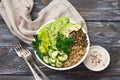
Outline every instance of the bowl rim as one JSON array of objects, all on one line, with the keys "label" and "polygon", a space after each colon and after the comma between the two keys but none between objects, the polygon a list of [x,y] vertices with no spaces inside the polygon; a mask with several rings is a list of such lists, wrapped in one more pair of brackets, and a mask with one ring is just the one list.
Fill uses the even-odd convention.
[{"label": "bowl rim", "polygon": [[[88,34],[82,26],[82,30],[86,35],[88,44],[86,50],[85,54],[83,55],[79,62],[74,65],[69,67],[61,68],[53,67],[45,63],[40,59],[35,50],[34,51],[35,55],[40,62],[47,67],[54,70],[68,70],[76,67],[82,63],[85,59],[87,57],[90,46],[90,42]],[[50,20],[52,21],[49,21],[42,25],[38,30],[36,34],[40,31],[40,28],[41,30],[44,26],[45,25],[49,23],[54,21],[55,20]],[[70,22],[75,23],[77,23],[71,20],[70,21]]]}]

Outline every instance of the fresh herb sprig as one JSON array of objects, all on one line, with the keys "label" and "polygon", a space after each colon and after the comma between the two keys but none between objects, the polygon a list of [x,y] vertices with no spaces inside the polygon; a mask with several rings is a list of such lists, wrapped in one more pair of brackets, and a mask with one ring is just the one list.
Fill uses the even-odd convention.
[{"label": "fresh herb sprig", "polygon": [[67,54],[68,54],[72,51],[72,47],[73,47],[75,43],[74,42],[71,38],[69,38],[62,34],[58,32],[58,34],[56,38],[56,47],[60,50],[66,53]]},{"label": "fresh herb sprig", "polygon": [[43,59],[43,55],[41,53],[39,49],[39,43],[40,45],[42,41],[38,39],[38,35],[37,34],[33,35],[33,36],[35,40],[35,41],[32,42],[32,46],[36,52],[38,56],[42,59]]}]

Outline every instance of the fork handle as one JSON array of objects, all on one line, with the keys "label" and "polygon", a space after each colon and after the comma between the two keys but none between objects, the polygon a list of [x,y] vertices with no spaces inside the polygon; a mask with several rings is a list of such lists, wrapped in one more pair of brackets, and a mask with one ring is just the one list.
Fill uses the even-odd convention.
[{"label": "fork handle", "polygon": [[44,79],[45,80],[50,80],[50,79],[46,74],[41,71],[43,70],[40,70],[38,66],[33,62],[32,63],[38,71],[42,76]]},{"label": "fork handle", "polygon": [[27,64],[29,67],[32,73],[35,78],[35,80],[42,80],[32,67],[30,63],[28,63],[30,62],[26,60],[26,59],[24,59]]}]

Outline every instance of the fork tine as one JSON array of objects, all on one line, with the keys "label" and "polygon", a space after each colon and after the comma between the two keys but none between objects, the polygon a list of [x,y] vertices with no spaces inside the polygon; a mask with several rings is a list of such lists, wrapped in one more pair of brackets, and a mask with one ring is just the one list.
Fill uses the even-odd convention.
[{"label": "fork tine", "polygon": [[25,50],[29,53],[31,52],[26,48]]},{"label": "fork tine", "polygon": [[23,56],[22,55],[21,53],[22,51],[22,47],[20,43],[18,42],[16,42],[14,48],[14,49],[19,57]]},{"label": "fork tine", "polygon": [[20,43],[18,41],[17,44],[16,44],[19,49],[22,49],[22,47]]},{"label": "fork tine", "polygon": [[15,47],[18,52],[18,50],[21,51],[22,49],[22,47],[20,43],[18,42],[16,42],[16,46]]},{"label": "fork tine", "polygon": [[27,48],[23,48],[23,49],[25,53],[25,54],[30,55],[31,54],[29,50]]},{"label": "fork tine", "polygon": [[17,52],[18,52],[18,48],[17,50],[16,46],[14,46],[14,50]]},{"label": "fork tine", "polygon": [[14,49],[17,53],[19,51],[17,43],[14,47]]},{"label": "fork tine", "polygon": [[[36,80],[42,80],[39,76],[34,70],[30,64],[30,60],[33,61],[31,52],[29,51],[30,50],[24,47],[18,42],[16,42],[16,47],[15,45],[14,49],[19,57],[23,58],[26,62],[30,68]],[[44,77],[46,77],[43,72],[41,72],[37,66],[37,64],[36,66],[34,62],[34,65],[42,75]],[[48,79],[44,78],[46,79],[44,80],[50,80]]]}]

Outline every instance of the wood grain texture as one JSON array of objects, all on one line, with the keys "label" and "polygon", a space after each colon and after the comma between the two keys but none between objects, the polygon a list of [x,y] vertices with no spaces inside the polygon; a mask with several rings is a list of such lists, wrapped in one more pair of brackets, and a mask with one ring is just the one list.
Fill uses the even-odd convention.
[{"label": "wood grain texture", "polygon": [[[0,80],[35,80],[33,76],[22,76],[18,75],[20,76],[12,75],[13,76],[8,75],[6,76],[2,75],[1,77],[0,75]],[[58,77],[54,76],[50,76],[50,79],[52,80],[88,80],[88,78],[78,78],[80,79],[74,78],[75,79],[71,78],[67,78],[67,77],[64,79],[60,76]],[[105,77],[107,78],[98,79],[94,78],[90,78],[89,80],[119,80],[119,77]]]},{"label": "wood grain texture", "polygon": [[[85,20],[92,21],[90,20],[95,21],[120,21],[120,0],[69,0],[70,2],[78,11],[85,19]],[[37,16],[38,12],[41,10],[51,2],[53,0],[42,0],[44,1],[40,0],[35,0],[34,7],[32,13],[33,21]],[[2,19],[1,17],[0,19]]]},{"label": "wood grain texture", "polygon": [[18,76],[14,75],[16,76],[6,75],[8,76],[3,75],[1,77],[0,75],[0,80],[34,80],[34,77],[32,76]]},{"label": "wood grain texture", "polygon": [[[120,47],[120,35],[119,37],[120,29],[120,22],[87,22],[89,33],[91,42],[94,43],[96,43],[96,45],[99,41],[99,44],[107,44],[108,46],[112,45],[110,46],[116,46]],[[1,23],[0,28],[0,46],[12,46],[15,41],[20,40],[12,34],[7,27],[7,26],[4,22],[0,20],[0,25]]]},{"label": "wood grain texture", "polygon": [[83,1],[79,0],[69,0],[75,7],[83,17],[87,20],[102,21],[102,20],[105,21],[118,21],[119,20],[120,22],[120,1],[118,0],[81,0]]},{"label": "wood grain texture", "polygon": [[[99,72],[94,72],[89,70],[85,67],[83,63],[77,67],[73,69],[66,71],[58,71],[52,70],[44,66],[36,59],[35,58],[36,62],[45,74],[46,73],[51,79],[52,80],[96,80],[120,80],[120,0],[69,0],[75,7],[85,19],[87,23],[88,28],[88,32],[90,39],[91,46],[94,45],[99,45],[104,47],[109,51],[111,59],[110,64],[106,70]],[[22,60],[24,59],[19,58],[13,49],[14,43],[17,41],[23,42],[20,40],[10,32],[6,25],[4,21],[0,18],[0,80],[34,80],[34,78],[26,63]],[[34,19],[37,17],[37,13],[47,5],[51,0],[46,0],[46,3],[44,4],[39,0],[35,0],[34,6],[33,10],[31,14],[33,19]],[[32,47],[24,43],[22,44],[27,47],[33,52],[33,51]]]},{"label": "wood grain texture", "polygon": [[[117,78],[120,78],[120,60],[119,55],[120,57],[120,35],[119,37],[120,31],[120,26],[119,28],[120,23],[118,22],[87,22],[89,33],[89,34],[91,45],[100,45],[104,47],[110,52],[111,60],[109,67],[104,71],[96,73],[89,70],[84,66],[84,64],[79,65],[79,66],[74,69],[67,71],[55,71],[47,68],[45,67],[41,69],[54,80],[73,80],[80,80],[79,78],[85,79],[84,78],[86,77],[90,79],[106,79],[110,80],[115,79],[115,76],[117,76],[117,77],[116,80],[117,80]],[[1,38],[0,39],[0,40],[2,44],[0,44],[0,62],[0,74],[4,74],[28,75],[32,75],[29,69],[26,64],[23,60],[19,58],[15,52],[12,47],[14,46],[14,41],[18,40],[17,38],[10,33],[9,30],[3,27],[0,27],[1,28],[0,31],[1,32],[3,37]],[[5,37],[8,35],[8,32],[10,37],[11,36],[14,38],[10,38],[11,41],[6,41],[9,39]],[[33,51],[31,47],[27,45],[26,44],[24,45],[29,47],[28,48],[32,51]],[[39,66],[43,66],[42,64],[37,61],[37,63]],[[111,79],[108,77],[112,77]],[[74,75],[76,76],[71,76]],[[16,40],[14,39],[16,38]],[[5,40],[6,42],[4,42]]]},{"label": "wood grain texture", "polygon": [[[83,17],[84,18],[86,19],[84,20],[93,21],[120,21],[120,0],[69,0],[70,2],[78,11]],[[33,10],[33,18],[34,20],[37,16],[37,13],[42,9],[48,4],[51,3],[49,2],[53,0],[48,0],[46,4],[39,3],[41,2],[38,0],[36,0]],[[40,4],[42,5],[39,5]]]}]

